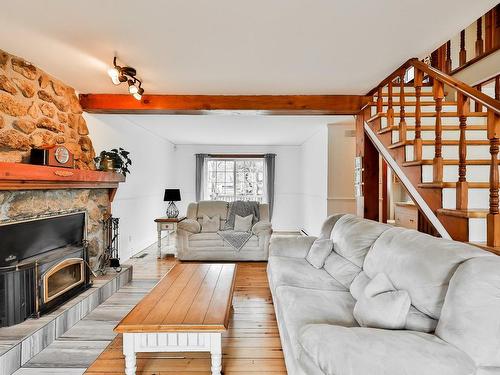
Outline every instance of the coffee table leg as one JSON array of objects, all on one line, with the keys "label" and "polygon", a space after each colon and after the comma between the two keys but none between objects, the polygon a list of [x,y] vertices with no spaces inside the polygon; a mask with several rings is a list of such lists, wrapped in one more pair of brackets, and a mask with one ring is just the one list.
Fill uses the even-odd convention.
[{"label": "coffee table leg", "polygon": [[125,333],[123,336],[123,353],[125,357],[125,375],[136,375],[136,354],[134,348],[134,339],[133,334],[129,334]]},{"label": "coffee table leg", "polygon": [[212,333],[210,339],[211,366],[212,375],[220,375],[222,368],[222,356],[221,337],[221,333]]}]

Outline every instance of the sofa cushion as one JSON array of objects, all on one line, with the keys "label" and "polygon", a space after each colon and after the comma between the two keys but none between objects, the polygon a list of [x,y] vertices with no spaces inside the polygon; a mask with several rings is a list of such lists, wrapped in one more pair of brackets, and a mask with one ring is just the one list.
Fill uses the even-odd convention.
[{"label": "sofa cushion", "polygon": [[323,268],[333,277],[341,283],[347,288],[349,288],[355,277],[361,272],[361,268],[356,265],[335,252],[331,252],[327,259],[325,261]]},{"label": "sofa cushion", "polygon": [[204,215],[202,219],[201,228],[201,232],[204,233],[214,233],[218,231],[219,230],[220,220],[220,216],[216,215],[212,217],[208,217],[207,215]]},{"label": "sofa cushion", "polygon": [[300,352],[300,345],[298,341],[298,337],[301,330],[305,325],[314,323],[318,324],[323,323],[352,327],[350,326],[358,326],[352,314],[354,305],[354,301],[349,292],[345,292],[322,290],[314,290],[288,286],[282,286],[277,289],[275,293],[276,302],[280,307],[282,323],[286,328],[292,349],[294,357],[298,359]]},{"label": "sofa cushion", "polygon": [[334,244],[334,251],[359,267],[362,267],[366,254],[377,238],[390,226],[373,221],[360,218],[354,215],[346,214],[339,218],[336,222],[331,233],[331,238]]},{"label": "sofa cushion", "polygon": [[271,281],[271,286],[274,290],[277,286],[288,285],[306,288],[314,289],[333,290],[346,291],[345,287],[332,277],[323,269],[317,269],[312,266],[303,258],[295,258],[271,256],[268,261],[268,275]]},{"label": "sofa cushion", "polygon": [[500,258],[496,256],[471,259],[461,264],[451,279],[439,322],[435,333],[444,340],[467,352],[479,366],[500,366]]},{"label": "sofa cushion", "polygon": [[363,292],[355,305],[353,313],[355,318],[360,326],[389,329],[404,329],[411,301],[407,292],[403,290],[396,290],[385,274],[379,272],[366,286]]},{"label": "sofa cushion", "polygon": [[199,222],[202,219],[204,215],[211,217],[218,215],[220,216],[220,224],[219,229],[223,230],[227,218],[228,210],[228,203],[223,201],[199,201],[198,206],[197,217]]},{"label": "sofa cushion", "polygon": [[299,339],[303,355],[308,355],[327,375],[356,375],[361,374],[384,375],[475,375],[475,365],[471,358],[465,353],[435,336],[419,332],[383,330],[363,327],[355,327],[349,328],[336,325],[318,324],[311,324],[304,327],[300,334]]},{"label": "sofa cushion", "polygon": [[333,242],[329,239],[317,239],[312,245],[305,259],[314,267],[318,269],[323,268],[325,261],[328,256],[332,251],[333,247]]},{"label": "sofa cushion", "polygon": [[[414,306],[410,306],[410,308],[406,320],[405,329],[416,331],[425,332],[433,332],[436,328],[437,322],[438,321],[434,319],[416,309]],[[371,280],[363,270],[355,278],[350,286],[350,291],[353,297],[358,300],[364,291],[365,287]]]},{"label": "sofa cushion", "polygon": [[377,274],[382,272],[387,275],[398,290],[405,290],[409,293],[412,303],[417,309],[435,319],[439,319],[440,314],[448,286],[449,281],[459,264],[470,258],[484,256],[491,256],[491,254],[476,247],[463,243],[435,237],[412,230],[401,228],[392,228],[381,234],[366,257],[363,268],[368,277],[372,278]]},{"label": "sofa cushion", "polygon": [[224,242],[221,236],[216,233],[210,232],[206,233],[204,232],[192,234],[188,237],[189,247],[224,247]]}]

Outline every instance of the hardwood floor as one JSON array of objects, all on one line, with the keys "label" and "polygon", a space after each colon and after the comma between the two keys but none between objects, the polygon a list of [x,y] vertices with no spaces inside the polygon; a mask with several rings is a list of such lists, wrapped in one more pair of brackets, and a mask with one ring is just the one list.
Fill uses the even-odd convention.
[{"label": "hardwood floor", "polygon": [[[223,375],[235,374],[240,375],[250,374],[285,375],[286,371],[270,291],[268,285],[266,271],[266,263],[238,263],[238,267],[233,302],[234,310],[230,318],[229,330],[223,334]],[[188,375],[210,374],[210,358],[209,353],[140,353],[137,357],[137,375],[169,375],[173,374]],[[119,334],[87,370],[84,374],[91,375],[103,374],[108,375],[123,374],[124,368],[124,361],[122,353],[122,338]],[[171,257],[157,262],[153,255],[131,260],[134,265],[134,281],[158,279],[168,271],[177,262]]]}]

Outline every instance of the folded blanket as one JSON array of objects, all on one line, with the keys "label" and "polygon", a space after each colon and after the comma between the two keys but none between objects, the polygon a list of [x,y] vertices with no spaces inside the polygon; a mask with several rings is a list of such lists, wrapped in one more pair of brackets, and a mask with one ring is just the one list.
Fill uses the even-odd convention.
[{"label": "folded blanket", "polygon": [[259,221],[260,217],[259,210],[259,203],[254,201],[236,201],[232,203],[228,216],[224,230],[217,232],[224,240],[236,250],[239,251],[252,236],[252,232],[238,232],[234,231],[235,214],[244,218],[249,215],[253,215],[252,223],[254,224]]},{"label": "folded blanket", "polygon": [[249,232],[237,232],[233,230],[223,230],[225,231],[221,231],[217,232],[224,240],[236,250],[239,251],[251,237],[253,233]]},{"label": "folded blanket", "polygon": [[230,230],[234,229],[235,214],[243,217],[245,217],[249,215],[253,215],[253,225],[260,220],[259,203],[255,201],[236,201],[232,203],[225,226],[224,230]]}]

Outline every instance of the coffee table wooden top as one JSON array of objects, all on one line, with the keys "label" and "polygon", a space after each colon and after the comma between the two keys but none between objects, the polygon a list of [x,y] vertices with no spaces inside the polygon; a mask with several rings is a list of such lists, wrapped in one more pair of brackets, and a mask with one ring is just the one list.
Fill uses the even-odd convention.
[{"label": "coffee table wooden top", "polygon": [[139,332],[221,332],[227,330],[232,300],[236,270],[236,264],[183,263],[175,265],[141,301],[121,321],[115,328],[116,332],[122,333]]}]

